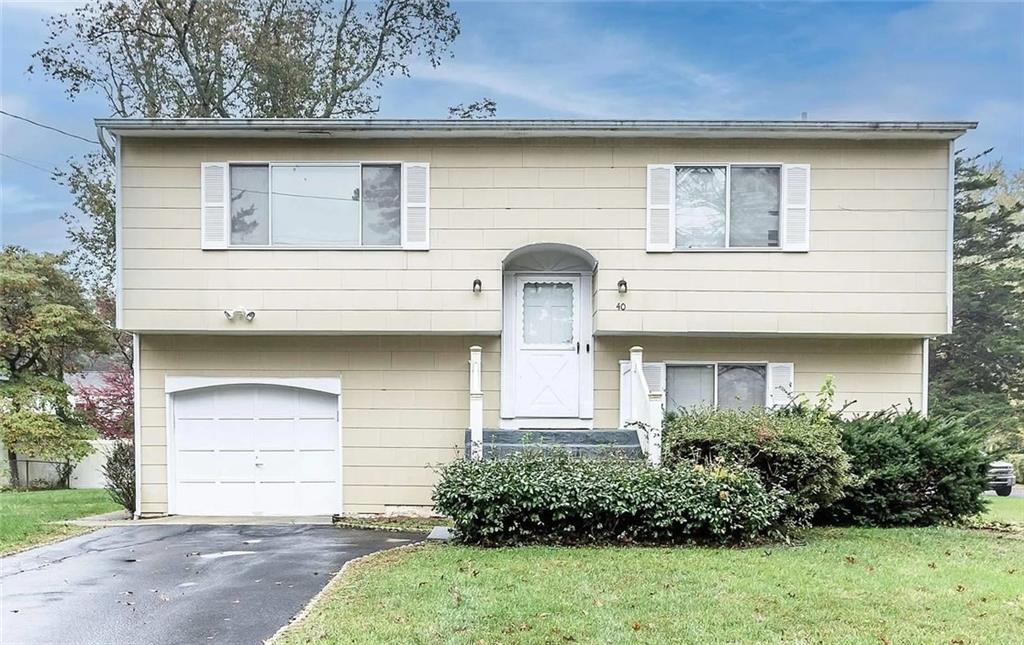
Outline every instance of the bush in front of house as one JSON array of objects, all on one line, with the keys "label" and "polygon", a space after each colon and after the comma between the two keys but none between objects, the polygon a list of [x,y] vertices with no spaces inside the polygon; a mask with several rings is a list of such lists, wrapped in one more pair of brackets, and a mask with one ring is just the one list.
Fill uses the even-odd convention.
[{"label": "bush in front of house", "polygon": [[529,451],[482,461],[459,460],[444,466],[433,496],[436,510],[452,518],[457,539],[465,543],[492,546],[538,543],[559,544],[618,543],[658,544],[743,542],[772,534],[778,527],[783,505],[780,497],[766,490],[755,473],[736,466],[681,464],[657,469],[642,461],[618,457],[576,458],[562,451]]},{"label": "bush in front of house", "polygon": [[834,415],[826,411],[827,402],[816,405],[798,403],[791,407],[778,410],[763,409],[733,410],[706,407],[681,410],[666,415],[662,438],[663,462],[669,466],[690,461],[703,463],[719,461],[738,464],[757,471],[765,487],[781,496],[785,503],[784,519],[788,524],[807,525],[819,509],[827,506],[842,495],[849,469],[848,458],[842,449]]},{"label": "bush in front of house", "polygon": [[1016,476],[1018,482],[1024,483],[1024,453],[1013,453],[1006,456],[1005,460],[1012,464],[1014,468]]},{"label": "bush in front of house", "polygon": [[118,440],[109,450],[103,468],[103,473],[107,482],[105,487],[112,500],[120,505],[131,514],[135,511],[135,455],[133,442],[128,440]]},{"label": "bush in front of house", "polygon": [[948,417],[926,417],[914,410],[902,412],[890,410],[863,415],[840,422],[843,449],[851,459],[851,476],[842,498],[820,513],[821,522],[870,526],[919,526],[959,520],[983,512],[985,503],[981,495],[987,489],[988,467],[991,457],[984,448],[987,431],[961,419]]}]

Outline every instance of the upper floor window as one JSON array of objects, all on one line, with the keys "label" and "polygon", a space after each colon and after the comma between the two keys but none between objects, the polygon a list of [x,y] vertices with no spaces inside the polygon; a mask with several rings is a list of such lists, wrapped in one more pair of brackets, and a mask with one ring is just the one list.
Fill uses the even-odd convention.
[{"label": "upper floor window", "polygon": [[245,165],[230,165],[230,246],[352,247],[373,246],[399,246],[401,242],[401,167],[397,164],[285,164]]},{"label": "upper floor window", "polygon": [[678,249],[765,247],[779,247],[779,227],[781,166],[682,166],[676,168],[676,197],[675,201],[676,223],[675,245]]},{"label": "upper floor window", "polygon": [[427,164],[371,162],[203,163],[203,248],[259,249],[264,248],[385,248],[427,249],[429,237],[429,172]]},{"label": "upper floor window", "polygon": [[674,164],[648,166],[647,225],[647,247],[648,251],[699,250],[766,250],[807,251],[809,246],[810,194],[810,172],[808,166],[797,164]]}]

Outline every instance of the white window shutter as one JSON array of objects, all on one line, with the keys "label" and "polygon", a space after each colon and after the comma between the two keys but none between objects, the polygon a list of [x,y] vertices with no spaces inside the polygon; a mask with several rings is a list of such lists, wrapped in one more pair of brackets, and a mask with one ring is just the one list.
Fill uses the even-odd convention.
[{"label": "white window shutter", "polygon": [[648,165],[647,172],[647,216],[646,220],[647,238],[647,250],[661,252],[675,250],[675,221],[674,212],[675,168],[671,165]]},{"label": "white window shutter", "polygon": [[404,163],[402,171],[403,182],[402,195],[403,200],[402,211],[402,245],[404,249],[419,250],[429,249],[430,232],[429,227],[429,163],[416,163]]},{"label": "white window shutter", "polygon": [[229,179],[227,163],[219,162],[215,163],[202,163],[201,168],[201,249],[226,249],[228,245],[229,235],[228,213],[229,197]]},{"label": "white window shutter", "polygon": [[794,363],[768,363],[767,392],[767,407],[781,407],[790,403],[795,393],[794,388]]},{"label": "white window shutter", "polygon": [[666,387],[666,363],[650,363],[644,362],[643,367],[644,375],[647,381],[648,387],[651,392],[664,392]]},{"label": "white window shutter", "polygon": [[783,187],[782,230],[782,250],[787,251],[808,251],[810,235],[810,166],[806,164],[786,164],[784,168]]}]

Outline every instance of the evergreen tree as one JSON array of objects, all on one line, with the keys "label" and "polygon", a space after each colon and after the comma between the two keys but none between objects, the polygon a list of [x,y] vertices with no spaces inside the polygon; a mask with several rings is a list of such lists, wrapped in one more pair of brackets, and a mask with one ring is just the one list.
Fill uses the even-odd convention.
[{"label": "evergreen tree", "polygon": [[1024,191],[1019,180],[1008,181],[999,163],[984,164],[984,158],[992,151],[988,150],[978,155],[957,158],[955,170],[953,333],[932,342],[930,400],[929,409],[932,414],[966,415],[990,428],[993,447],[1018,452],[1024,451],[1024,249]]}]

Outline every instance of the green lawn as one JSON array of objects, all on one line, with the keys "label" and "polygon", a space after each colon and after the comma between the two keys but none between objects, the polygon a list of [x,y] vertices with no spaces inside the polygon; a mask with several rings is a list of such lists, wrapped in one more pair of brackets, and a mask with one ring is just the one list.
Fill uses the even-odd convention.
[{"label": "green lawn", "polygon": [[1024,525],[1024,498],[1018,497],[995,497],[993,496],[984,498],[990,502],[987,510],[983,517],[984,520]]},{"label": "green lawn", "polygon": [[480,549],[439,544],[384,553],[352,568],[311,612],[284,635],[284,643],[435,643],[805,642],[880,643],[1018,642],[1024,630],[1024,538],[947,528],[924,529],[817,529],[807,533],[805,545],[742,549],[678,548],[562,548]]},{"label": "green lawn", "polygon": [[82,532],[87,529],[63,524],[50,523],[118,510],[118,505],[112,502],[105,490],[76,490],[14,491],[0,492],[0,555],[62,536],[67,536]]}]

